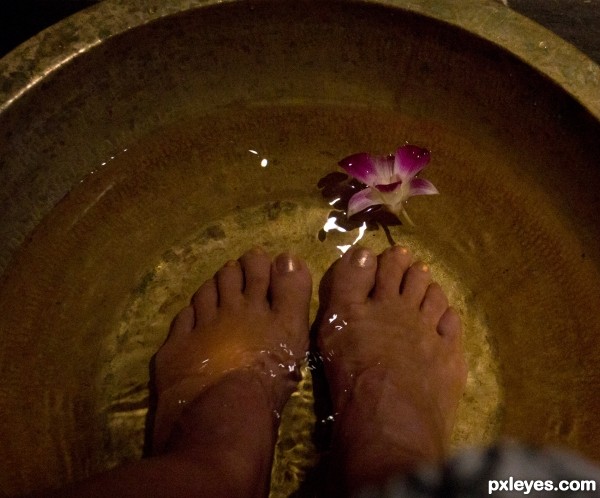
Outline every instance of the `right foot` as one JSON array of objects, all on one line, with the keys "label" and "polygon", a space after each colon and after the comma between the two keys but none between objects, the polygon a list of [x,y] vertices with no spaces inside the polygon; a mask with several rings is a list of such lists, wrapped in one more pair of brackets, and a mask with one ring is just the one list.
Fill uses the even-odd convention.
[{"label": "right foot", "polygon": [[440,461],[444,456],[453,426],[458,403],[466,384],[467,367],[461,343],[461,325],[459,315],[451,308],[440,286],[431,282],[429,268],[422,263],[412,264],[408,250],[398,247],[389,248],[377,258],[367,249],[355,246],[333,265],[322,298],[322,312],[317,342],[323,360],[334,409],[333,451],[341,466],[341,477],[347,492],[366,484],[381,484],[392,475],[412,470],[417,464]]}]

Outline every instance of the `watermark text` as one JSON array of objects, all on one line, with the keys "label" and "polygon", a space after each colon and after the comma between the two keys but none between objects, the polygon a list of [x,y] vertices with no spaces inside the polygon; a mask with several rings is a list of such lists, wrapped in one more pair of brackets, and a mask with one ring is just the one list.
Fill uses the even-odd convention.
[{"label": "watermark text", "polygon": [[562,480],[558,482],[550,480],[521,480],[510,477],[505,480],[488,480],[488,494],[492,494],[496,492],[522,492],[525,496],[533,491],[589,491],[591,492],[596,491],[596,481],[592,480]]}]

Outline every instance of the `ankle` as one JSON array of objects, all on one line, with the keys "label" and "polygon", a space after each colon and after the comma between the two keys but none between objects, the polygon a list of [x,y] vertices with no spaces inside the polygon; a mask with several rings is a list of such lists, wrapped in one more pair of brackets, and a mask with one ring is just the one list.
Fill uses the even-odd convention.
[{"label": "ankle", "polygon": [[[197,398],[186,404],[175,424],[169,440],[168,449],[182,450],[220,445],[230,448],[246,445],[245,439],[259,440],[252,434],[259,433],[265,435],[275,434],[278,424],[278,415],[277,410],[283,402],[284,395],[281,395],[264,381],[259,374],[250,369],[241,369],[227,374],[217,382],[204,390]],[[254,431],[247,431],[248,424],[252,425]]]},{"label": "ankle", "polygon": [[260,377],[251,369],[241,369],[226,375],[217,383],[209,387],[185,407],[174,426],[164,456],[186,462],[210,476],[223,476],[219,496],[261,496],[268,491],[270,472],[279,419],[273,407],[273,395]]}]

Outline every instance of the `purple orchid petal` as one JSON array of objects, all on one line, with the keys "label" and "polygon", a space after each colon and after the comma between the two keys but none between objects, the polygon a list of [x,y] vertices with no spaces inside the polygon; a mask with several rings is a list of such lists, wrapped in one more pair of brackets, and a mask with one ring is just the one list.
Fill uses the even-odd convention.
[{"label": "purple orchid petal", "polygon": [[355,214],[371,206],[376,205],[382,204],[382,200],[375,194],[371,188],[365,188],[352,196],[348,203],[348,207],[347,216],[350,217]]},{"label": "purple orchid petal", "polygon": [[395,173],[403,180],[410,180],[428,164],[430,159],[430,154],[428,150],[412,145],[407,144],[398,149],[395,155],[395,164],[394,162]]},{"label": "purple orchid petal", "polygon": [[376,189],[383,193],[387,193],[392,192],[396,190],[401,187],[402,181],[398,181],[393,183],[387,184],[383,184],[375,185]]},{"label": "purple orchid petal", "polygon": [[371,155],[364,153],[357,153],[342,159],[339,164],[349,175],[368,185],[372,185],[377,182],[378,174],[376,166]]},{"label": "purple orchid petal", "polygon": [[435,186],[429,181],[425,179],[415,178],[410,181],[409,187],[409,191],[408,196],[426,195],[430,195],[439,194],[439,192]]},{"label": "purple orchid petal", "polygon": [[400,180],[396,174],[395,176],[395,157],[391,154],[387,156],[372,156],[372,160],[377,176],[376,181],[369,185],[373,186],[376,184],[384,185]]}]

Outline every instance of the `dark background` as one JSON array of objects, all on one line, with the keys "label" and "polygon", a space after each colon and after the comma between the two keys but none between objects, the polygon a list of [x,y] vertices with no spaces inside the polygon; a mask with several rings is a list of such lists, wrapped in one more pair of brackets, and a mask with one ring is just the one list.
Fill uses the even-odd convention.
[{"label": "dark background", "polygon": [[[545,26],[576,46],[600,64],[600,0],[508,0],[508,6]],[[5,5],[0,6],[0,58],[21,43],[45,28],[78,11],[95,4],[99,0],[0,0]]]},{"label": "dark background", "polygon": [[20,44],[38,33],[47,27],[76,12],[97,3],[97,0],[0,0],[0,57],[1,57]]}]

